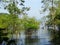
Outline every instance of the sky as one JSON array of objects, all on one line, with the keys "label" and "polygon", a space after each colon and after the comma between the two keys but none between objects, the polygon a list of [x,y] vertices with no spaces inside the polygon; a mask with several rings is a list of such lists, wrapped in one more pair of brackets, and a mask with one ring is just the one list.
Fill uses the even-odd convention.
[{"label": "sky", "polygon": [[41,0],[25,0],[25,6],[30,7],[30,9],[28,13],[28,16],[32,17],[36,17],[36,19],[40,19],[48,14],[47,12],[46,12],[42,14],[39,14],[42,12],[39,12],[43,9],[42,8],[43,3],[42,5]]},{"label": "sky", "polygon": [[[42,5],[41,0],[25,0],[25,4],[24,2],[25,6],[30,7],[30,10],[27,12],[29,17],[35,17],[36,19],[40,19],[44,16],[46,16],[44,15],[48,13],[42,14],[40,14],[40,12]],[[0,9],[0,12],[6,12],[8,11],[4,11],[3,9]],[[0,5],[1,5],[1,4],[0,3]]]},{"label": "sky", "polygon": [[40,14],[41,7],[42,5],[41,0],[25,0],[25,6],[30,7],[30,11],[29,9],[28,14],[30,17],[37,17],[35,18],[39,19],[43,16]]}]

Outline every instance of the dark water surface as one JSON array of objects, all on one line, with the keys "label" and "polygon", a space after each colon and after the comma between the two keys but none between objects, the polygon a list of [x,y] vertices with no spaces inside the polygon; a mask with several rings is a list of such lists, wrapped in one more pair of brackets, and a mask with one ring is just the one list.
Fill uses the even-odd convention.
[{"label": "dark water surface", "polygon": [[23,33],[21,35],[19,40],[17,44],[20,45],[51,45],[53,44],[49,41],[51,40],[50,33],[49,34],[48,30],[41,29],[36,32],[38,33],[34,33],[30,36],[29,37],[27,36]]},{"label": "dark water surface", "polygon": [[[31,35],[27,34],[27,35],[23,32],[25,31],[22,31],[20,36],[19,37],[16,42],[16,44],[17,45],[52,45],[54,44],[50,42],[52,38],[50,32],[46,29],[39,29],[41,30],[37,30],[37,32],[32,32],[32,34]],[[3,41],[2,45],[7,45],[5,44],[4,43],[4,42]],[[16,45],[14,44],[12,44],[10,45]],[[7,44],[9,45],[11,44],[9,44]],[[1,44],[0,43],[0,45],[1,45]]]}]

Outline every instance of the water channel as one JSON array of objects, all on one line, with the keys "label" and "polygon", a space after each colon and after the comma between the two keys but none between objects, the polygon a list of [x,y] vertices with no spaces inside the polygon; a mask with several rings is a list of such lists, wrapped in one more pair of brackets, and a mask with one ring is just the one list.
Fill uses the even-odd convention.
[{"label": "water channel", "polygon": [[[47,29],[47,27],[43,27],[43,29],[40,25],[40,29],[35,32],[31,32],[33,33],[31,35],[27,34],[26,36],[25,31],[21,31],[18,39],[17,40],[16,45],[55,45],[51,42],[52,36],[51,38],[51,34]],[[2,45],[4,45],[3,43]],[[8,45],[9,45],[9,44],[8,43]],[[12,45],[12,44],[11,43],[11,45]],[[13,45],[14,45],[14,44],[13,43]]]},{"label": "water channel", "polygon": [[20,36],[20,38],[17,44],[18,45],[51,45],[53,44],[49,41],[51,40],[50,33],[47,29],[44,29],[40,27],[40,28],[37,32],[33,33],[31,37],[27,38],[25,34],[22,32]]}]

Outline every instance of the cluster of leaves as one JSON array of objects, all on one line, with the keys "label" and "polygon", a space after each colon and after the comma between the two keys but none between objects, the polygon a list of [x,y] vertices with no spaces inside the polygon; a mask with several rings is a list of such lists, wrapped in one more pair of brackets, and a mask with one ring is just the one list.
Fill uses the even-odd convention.
[{"label": "cluster of leaves", "polygon": [[[50,12],[47,17],[48,17],[48,20],[46,24],[50,26],[52,26],[53,25],[54,29],[49,31],[51,31],[52,37],[53,39],[51,40],[54,44],[56,44],[56,45],[60,43],[59,41],[60,41],[60,6],[59,5],[60,5],[60,0],[51,0],[51,2],[50,2],[50,0],[43,0],[43,4],[44,2],[47,4],[50,4],[51,3],[52,4],[52,6],[48,5],[49,6],[49,8],[46,8],[49,9]],[[55,26],[58,27],[58,31],[55,29]],[[47,1],[47,2],[44,1]],[[49,2],[47,3],[47,2]],[[46,11],[46,9],[45,10]],[[45,6],[46,6],[46,5]]]},{"label": "cluster of leaves", "polygon": [[47,24],[50,25],[48,24],[53,25],[51,24],[59,25],[60,23],[60,9],[58,9],[59,7],[55,9],[54,15],[49,14],[47,17],[48,17],[48,18]]},{"label": "cluster of leaves", "polygon": [[[48,17],[48,20],[46,24],[49,25],[54,25],[52,24],[57,25],[60,23],[60,16],[59,18],[60,14],[60,5],[59,7],[60,1],[58,0],[42,0],[42,2],[44,5],[42,6],[46,6],[44,8],[45,11],[48,9],[50,12],[47,17]],[[46,7],[47,7],[48,8],[46,8]]]},{"label": "cluster of leaves", "polygon": [[[39,27],[40,22],[35,19],[36,18],[30,18],[25,16],[21,18],[23,19],[21,19],[20,20],[19,15],[26,15],[26,11],[29,11],[29,8],[25,7],[24,6],[24,2],[26,1],[22,0],[1,0],[2,2],[0,3],[4,2],[6,6],[3,8],[8,9],[6,10],[10,13],[6,14],[4,13],[0,13],[0,29],[1,27],[2,29],[1,28],[0,31],[1,32],[0,37],[1,38],[2,36],[2,38],[6,36],[10,38],[12,33],[13,35],[15,32],[15,34],[20,32],[20,30],[26,30],[30,28],[37,30]],[[22,6],[20,7],[22,8],[18,8],[17,4],[18,5]],[[6,34],[8,35],[3,35]],[[7,6],[6,4],[7,2]],[[1,31],[2,30],[3,29],[3,31]]]},{"label": "cluster of leaves", "polygon": [[[8,14],[0,14],[0,28],[4,28],[2,29],[7,28],[3,31],[6,32],[7,29],[7,33],[10,35],[8,36],[9,38],[11,33],[15,33],[17,32],[15,31],[20,32],[20,30],[26,30],[30,28],[34,30],[40,29],[39,28],[39,24],[41,23],[34,18],[30,18],[26,16],[25,16],[21,19],[20,20],[17,16],[13,16]],[[14,18],[14,19],[13,20],[13,18]],[[14,20],[15,20],[15,21],[14,22]]]},{"label": "cluster of leaves", "polygon": [[[24,16],[22,20],[24,20],[23,23],[25,30],[29,30],[30,29],[35,30],[39,29],[40,24],[39,20],[38,22],[35,18],[30,18],[27,16],[25,16],[25,18]],[[27,19],[27,17],[28,17],[28,18]]]},{"label": "cluster of leaves", "polygon": [[[17,24],[21,23],[19,21],[18,18],[14,18],[14,19],[12,19],[12,16],[8,14],[4,14],[2,13],[0,14],[0,28],[2,28],[2,29],[0,29],[0,32],[3,33],[1,34],[4,37],[2,34],[7,33],[7,35],[4,35],[10,37],[10,36],[12,32],[15,32],[17,30],[18,31],[19,29],[17,29],[17,26],[19,28],[20,25]],[[13,20],[16,19],[17,22],[14,22]],[[1,30],[4,29],[3,32]],[[16,25],[16,26],[13,26],[13,25]],[[14,28],[16,28],[15,31]],[[14,24],[14,23],[16,23]]]}]

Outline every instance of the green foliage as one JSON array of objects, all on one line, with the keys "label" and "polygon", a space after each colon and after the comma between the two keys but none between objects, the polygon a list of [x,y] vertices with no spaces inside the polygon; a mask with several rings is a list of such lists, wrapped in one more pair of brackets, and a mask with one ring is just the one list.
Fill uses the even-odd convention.
[{"label": "green foliage", "polygon": [[[18,0],[9,0],[7,1],[7,0],[2,0],[2,2],[1,3],[4,2],[6,6],[3,7],[8,10],[9,13],[8,14],[5,14],[5,13],[0,13],[0,28],[4,29],[3,31],[0,30],[1,34],[0,34],[0,38],[3,38],[3,37],[8,37],[8,38],[11,38],[12,35],[10,34],[19,33],[20,32],[20,30],[27,30],[27,29],[32,28],[32,29],[37,30],[39,28],[39,24],[41,23],[34,18],[29,18],[28,16],[26,17],[26,16],[22,17],[22,19],[19,18],[19,16],[21,14],[21,15],[26,15],[26,11],[29,11],[30,8],[24,7],[24,3],[25,1],[24,0],[19,0],[19,1]],[[17,7],[17,5],[23,6],[20,8]],[[20,5],[21,3],[22,5]],[[7,6],[6,3],[7,3]],[[5,29],[4,29],[5,28]],[[5,35],[6,34],[6,35]]]},{"label": "green foliage", "polygon": [[7,28],[8,27],[9,17],[8,16],[10,15],[6,14],[0,14],[0,28]]},{"label": "green foliage", "polygon": [[[38,22],[35,18],[30,18],[27,16],[26,16],[22,19],[24,20],[23,23],[25,30],[26,30],[30,29],[35,30],[39,29],[40,24],[39,20]],[[28,17],[28,18],[27,19],[27,17]]]},{"label": "green foliage", "polygon": [[[1,31],[0,29],[1,34],[0,32],[0,37],[3,37],[1,38],[6,37],[10,38],[12,36],[11,33],[16,33],[17,32],[18,33],[22,30],[28,30],[30,27],[32,30],[36,30],[39,29],[40,24],[39,20],[38,22],[35,18],[30,18],[27,16],[22,17],[22,19],[18,18],[19,17],[15,15],[14,17],[14,15],[6,14],[1,13],[0,16],[0,28],[4,29],[5,27],[5,30]],[[3,35],[6,33],[8,35]]]},{"label": "green foliage", "polygon": [[14,15],[19,14],[21,13],[21,10],[20,9],[16,7],[15,3],[12,3],[7,6],[7,10],[8,10],[10,14],[16,14]]},{"label": "green foliage", "polygon": [[[42,6],[46,6],[47,6],[47,7],[48,8],[46,9],[45,8],[46,8],[46,7],[45,7],[43,8],[45,9],[46,12],[46,10],[48,9],[50,11],[50,12],[47,17],[48,17],[48,20],[46,24],[49,25],[58,25],[60,22],[60,5],[59,7],[60,1],[59,0],[55,1],[57,0],[42,0],[42,2],[44,5]],[[49,5],[47,5],[47,4],[48,4]]]}]

